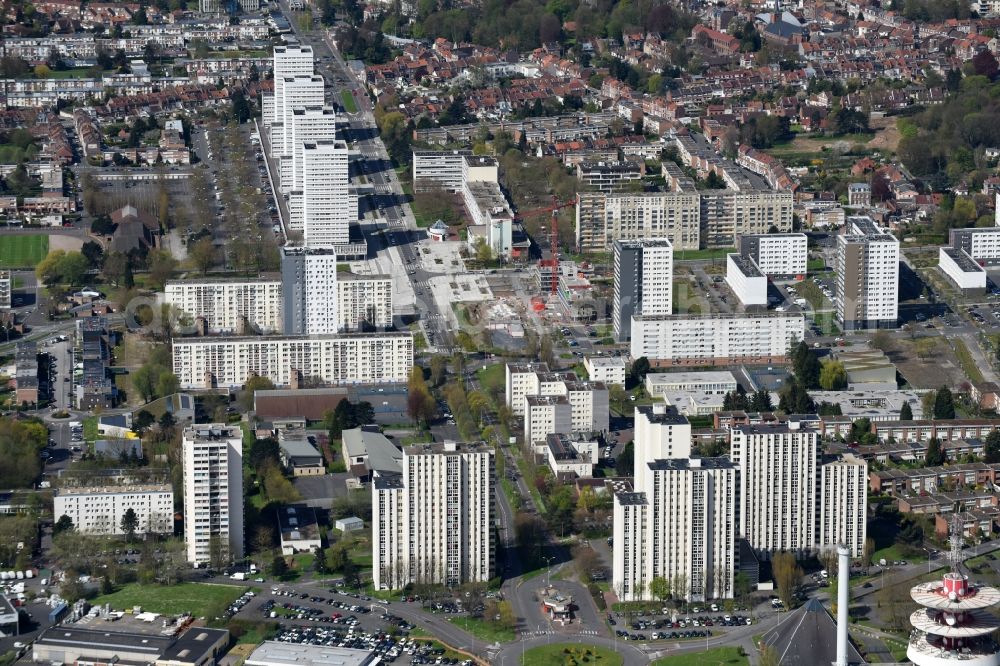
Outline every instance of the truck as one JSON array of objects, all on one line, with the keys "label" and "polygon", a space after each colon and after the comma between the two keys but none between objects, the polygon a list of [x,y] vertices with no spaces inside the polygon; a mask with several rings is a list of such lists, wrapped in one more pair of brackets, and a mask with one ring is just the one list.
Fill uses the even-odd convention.
[{"label": "truck", "polygon": [[229,577],[234,580],[243,581],[247,579],[247,574],[244,572],[236,572]]}]

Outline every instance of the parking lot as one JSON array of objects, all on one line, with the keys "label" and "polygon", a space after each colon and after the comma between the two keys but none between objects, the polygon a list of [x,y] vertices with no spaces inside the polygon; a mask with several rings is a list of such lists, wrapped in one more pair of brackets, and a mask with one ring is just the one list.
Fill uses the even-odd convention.
[{"label": "parking lot", "polygon": [[627,621],[618,614],[609,614],[607,618],[617,637],[627,640],[642,641],[700,639],[710,637],[718,633],[720,629],[727,627],[748,626],[753,624],[753,620],[746,615],[723,613],[718,606],[713,605],[708,612],[700,613],[701,609],[692,609],[691,614],[679,614],[664,607],[661,614],[641,616]]}]

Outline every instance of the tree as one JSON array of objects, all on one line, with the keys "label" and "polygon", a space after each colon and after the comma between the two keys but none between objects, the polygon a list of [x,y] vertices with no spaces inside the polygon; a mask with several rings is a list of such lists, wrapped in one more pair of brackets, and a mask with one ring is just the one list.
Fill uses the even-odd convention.
[{"label": "tree", "polygon": [[788,552],[779,552],[772,557],[772,572],[778,588],[779,597],[787,610],[791,609],[794,598],[794,590],[803,574],[802,570],[798,565],[793,554]]},{"label": "tree", "polygon": [[971,62],[974,73],[979,76],[984,76],[992,80],[996,76],[998,69],[998,61],[989,50],[983,49],[973,57]]},{"label": "tree", "polygon": [[127,542],[132,543],[135,541],[136,533],[139,527],[139,520],[137,515],[133,508],[129,507],[122,517],[120,525],[121,531],[125,534]]},{"label": "tree", "polygon": [[275,388],[273,381],[266,377],[254,375],[248,379],[240,396],[240,404],[244,411],[248,412],[253,410],[255,392],[265,390],[274,390]]},{"label": "tree", "polygon": [[819,386],[820,364],[816,355],[813,349],[808,346],[804,341],[800,341],[794,348],[792,352],[793,370],[796,377],[805,389],[815,388]]},{"label": "tree", "polygon": [[156,394],[161,397],[172,395],[178,391],[180,386],[178,378],[171,372],[162,372],[157,379],[156,388]]},{"label": "tree", "polygon": [[913,413],[909,401],[905,401],[902,406],[900,410],[899,419],[901,421],[913,421]]},{"label": "tree", "polygon": [[634,445],[633,441],[629,441],[623,448],[621,453],[616,460],[615,468],[617,476],[632,476],[634,473]]},{"label": "tree", "polygon": [[208,270],[214,265],[216,257],[215,247],[211,236],[204,236],[189,247],[188,253],[192,263],[203,275],[207,274]]},{"label": "tree", "polygon": [[273,559],[270,568],[270,572],[273,577],[282,580],[288,573],[288,566],[285,558],[281,555],[276,555]]},{"label": "tree", "polygon": [[100,244],[93,241],[86,241],[81,248],[81,253],[87,260],[90,269],[98,269],[101,265],[103,257],[103,250]]},{"label": "tree", "polygon": [[547,335],[543,335],[540,340],[539,347],[539,355],[538,357],[540,361],[551,365],[554,361],[555,357],[551,338]]},{"label": "tree", "polygon": [[646,376],[650,370],[650,363],[646,357],[640,357],[633,362],[630,371],[631,378],[636,383],[640,383],[644,382]]},{"label": "tree", "polygon": [[954,419],[956,415],[954,400],[951,390],[946,386],[942,386],[936,393],[935,397],[933,414],[935,419]]},{"label": "tree", "polygon": [[170,411],[165,411],[158,420],[158,425],[162,433],[170,433],[176,424],[176,419]]},{"label": "tree", "polygon": [[870,346],[875,349],[885,352],[892,348],[892,337],[888,331],[884,329],[878,329],[873,335],[869,342]]},{"label": "tree", "polygon": [[1000,431],[996,430],[992,430],[985,439],[984,446],[984,458],[986,463],[993,463],[1000,462]]},{"label": "tree", "polygon": [[841,390],[847,387],[848,380],[847,373],[843,363],[838,360],[825,359],[822,363],[819,378],[819,384],[822,389],[827,390]]},{"label": "tree", "polygon": [[430,392],[423,375],[423,369],[415,365],[411,370],[408,383],[408,412],[411,418],[417,421],[427,422],[436,415],[436,404]]},{"label": "tree", "polygon": [[155,421],[155,417],[148,411],[143,409],[138,412],[133,420],[133,429],[140,435],[151,426],[152,426]]},{"label": "tree", "polygon": [[314,571],[318,574],[324,574],[328,573],[328,567],[325,552],[322,547],[316,547],[314,550],[314,558],[313,565]]},{"label": "tree", "polygon": [[74,530],[75,528],[73,521],[69,515],[63,514],[56,522],[53,527],[53,538],[61,533]]},{"label": "tree", "polygon": [[946,460],[946,455],[939,439],[934,437],[929,440],[927,449],[925,455],[925,466],[940,466],[944,464]]},{"label": "tree", "polygon": [[81,252],[66,252],[62,250],[55,250],[50,252],[36,267],[35,271],[38,278],[49,287],[59,284],[64,284],[72,286],[81,286],[90,268],[90,262]]},{"label": "tree", "polygon": [[754,392],[751,397],[749,405],[749,410],[756,412],[764,412],[773,410],[773,405],[770,392],[763,388],[761,388]]},{"label": "tree", "polygon": [[443,382],[446,370],[447,360],[444,356],[438,355],[434,355],[430,361],[430,376],[431,384],[436,387],[441,385]]},{"label": "tree", "polygon": [[168,252],[160,250],[152,250],[148,256],[148,262],[150,278],[153,288],[159,291],[163,291],[163,284],[173,276],[177,266],[177,260]]},{"label": "tree", "polygon": [[131,373],[131,378],[132,386],[145,402],[150,402],[156,397],[156,387],[159,375],[157,367],[147,364],[139,368]]},{"label": "tree", "polygon": [[670,581],[663,577],[654,577],[649,584],[649,591],[652,596],[661,602],[667,601],[671,595],[671,588]]}]

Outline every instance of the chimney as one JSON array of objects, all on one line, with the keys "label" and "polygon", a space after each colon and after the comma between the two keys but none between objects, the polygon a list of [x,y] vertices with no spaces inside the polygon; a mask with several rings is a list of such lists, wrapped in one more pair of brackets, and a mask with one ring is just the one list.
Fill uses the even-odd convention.
[{"label": "chimney", "polygon": [[204,388],[206,389],[210,389],[214,388],[214,376],[210,371],[206,371],[203,376]]},{"label": "chimney", "polygon": [[293,390],[297,390],[302,388],[302,379],[301,372],[295,368],[290,371],[289,384],[289,388]]},{"label": "chimney", "polygon": [[195,323],[196,335],[200,337],[205,337],[208,333],[207,321],[206,321],[205,317],[200,316],[196,318]]},{"label": "chimney", "polygon": [[837,624],[837,654],[835,666],[848,666],[848,614],[850,591],[850,551],[842,544],[838,549],[838,591]]},{"label": "chimney", "polygon": [[240,315],[237,326],[237,335],[242,336],[248,336],[253,334],[253,330],[247,317]]}]

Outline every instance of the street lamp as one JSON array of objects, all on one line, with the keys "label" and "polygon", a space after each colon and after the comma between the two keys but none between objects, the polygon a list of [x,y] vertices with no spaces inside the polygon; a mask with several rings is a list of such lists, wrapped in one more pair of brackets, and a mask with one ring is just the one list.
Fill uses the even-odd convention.
[{"label": "street lamp", "polygon": [[554,560],[554,556],[543,556],[543,559],[547,562],[546,579],[546,588],[550,587],[551,573],[551,562]]}]

